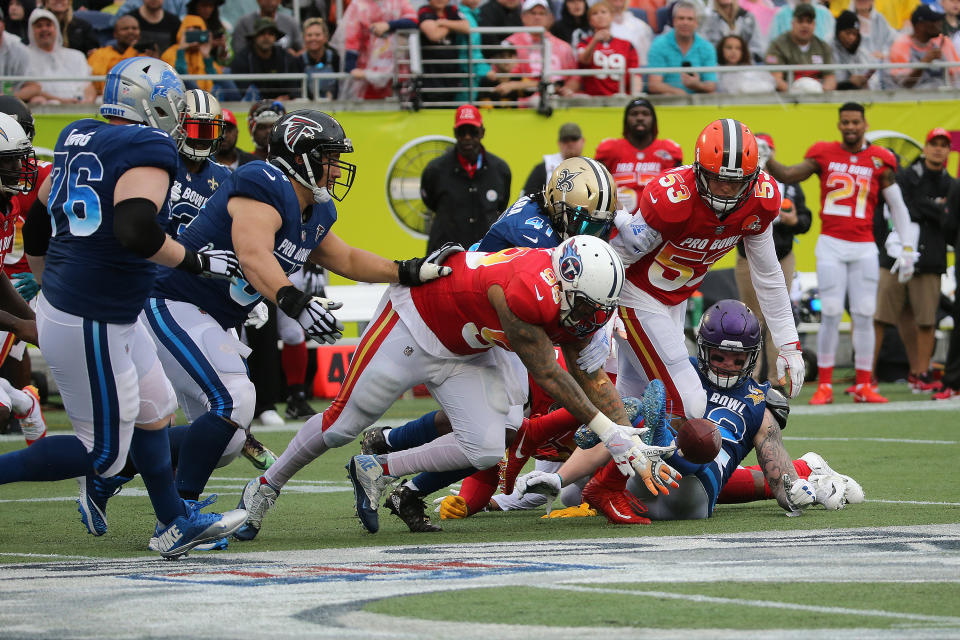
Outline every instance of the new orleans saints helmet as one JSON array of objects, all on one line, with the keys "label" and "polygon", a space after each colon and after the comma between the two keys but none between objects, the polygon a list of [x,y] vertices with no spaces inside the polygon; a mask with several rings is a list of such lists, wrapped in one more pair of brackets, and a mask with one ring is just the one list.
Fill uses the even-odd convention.
[{"label": "new orleans saints helmet", "polygon": [[609,237],[618,203],[615,183],[609,171],[597,161],[586,157],[575,157],[562,161],[549,178],[543,195],[545,209],[554,228],[563,240],[575,235],[591,235],[605,239]]},{"label": "new orleans saints helmet", "polygon": [[183,126],[186,136],[180,151],[183,156],[194,161],[201,161],[214,155],[218,150],[223,139],[224,125],[221,108],[217,99],[205,91],[194,89],[186,92],[186,108],[184,113]]}]

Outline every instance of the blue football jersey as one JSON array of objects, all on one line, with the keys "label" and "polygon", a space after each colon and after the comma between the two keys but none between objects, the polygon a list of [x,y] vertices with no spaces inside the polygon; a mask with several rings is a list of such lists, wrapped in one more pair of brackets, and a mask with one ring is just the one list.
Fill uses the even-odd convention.
[{"label": "blue football jersey", "polygon": [[[176,173],[179,161],[176,145],[169,135],[158,129],[137,125],[119,126],[91,119],[83,119],[70,124],[61,132],[55,148],[48,208],[52,221],[53,233],[48,249],[43,276],[43,294],[52,305],[67,313],[102,322],[128,324],[135,321],[153,285],[156,271],[155,265],[123,247],[113,234],[114,214],[114,190],[118,179],[128,170],[137,167],[156,167],[166,170],[172,179]],[[158,223],[166,228],[169,212],[166,202],[158,215]]]},{"label": "blue football jersey", "polygon": [[701,481],[709,496],[711,514],[721,489],[739,465],[753,449],[753,440],[761,425],[764,417],[766,392],[770,387],[769,383],[759,383],[749,378],[735,387],[727,390],[718,390],[710,384],[697,366],[697,359],[691,356],[690,361],[697,370],[707,394],[707,407],[704,417],[716,423],[722,435],[722,447],[714,461],[704,465],[695,465],[676,455],[666,461],[683,475],[695,474]]},{"label": "blue football jersey", "polygon": [[172,237],[177,238],[186,226],[193,220],[210,197],[220,186],[225,183],[231,173],[230,169],[211,160],[205,160],[199,172],[195,173],[189,171],[181,156],[180,164],[169,195],[170,213],[170,218],[167,230]]},{"label": "blue football jersey", "polygon": [[[239,167],[206,202],[201,213],[181,233],[179,241],[188,248],[196,250],[212,243],[214,248],[233,250],[231,231],[232,221],[227,209],[228,200],[234,197],[248,198],[273,206],[280,214],[283,221],[274,238],[274,256],[287,275],[299,270],[313,249],[319,245],[338,217],[333,201],[310,206],[307,220],[303,221],[300,206],[292,184],[282,170],[264,161],[253,161]],[[163,269],[150,296],[189,302],[210,314],[224,328],[238,327],[262,297],[250,284],[241,279],[232,283],[224,280],[200,278],[179,270]]]},{"label": "blue football jersey", "polygon": [[505,212],[495,222],[480,241],[476,251],[495,252],[514,247],[533,248],[552,248],[559,245],[560,239],[550,223],[548,216],[544,213],[539,205],[527,196],[522,196]]}]

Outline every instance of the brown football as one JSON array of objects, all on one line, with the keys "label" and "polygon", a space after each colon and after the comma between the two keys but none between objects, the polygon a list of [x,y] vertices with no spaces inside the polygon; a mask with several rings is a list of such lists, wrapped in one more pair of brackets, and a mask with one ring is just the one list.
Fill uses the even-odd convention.
[{"label": "brown football", "polygon": [[676,441],[680,454],[687,460],[696,464],[705,464],[714,460],[720,451],[722,442],[722,435],[714,422],[701,418],[695,418],[687,421],[678,430]]}]

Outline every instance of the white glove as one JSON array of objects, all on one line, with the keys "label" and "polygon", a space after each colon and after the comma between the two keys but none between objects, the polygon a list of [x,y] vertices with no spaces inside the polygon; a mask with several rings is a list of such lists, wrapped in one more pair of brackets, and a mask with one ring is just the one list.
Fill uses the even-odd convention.
[{"label": "white glove", "polygon": [[265,302],[261,301],[251,309],[245,322],[244,325],[255,329],[259,329],[265,325],[269,317],[269,309]]},{"label": "white glove", "polygon": [[885,251],[889,257],[895,260],[899,258],[903,249],[903,243],[898,232],[895,230],[891,230],[885,241]]},{"label": "white glove", "polygon": [[417,286],[452,273],[452,268],[441,266],[444,261],[452,255],[464,251],[464,247],[454,243],[447,243],[424,258],[418,258],[402,261],[397,261],[398,267],[398,278],[399,284],[407,286]]},{"label": "white glove", "polygon": [[589,343],[581,351],[577,359],[577,364],[579,368],[588,373],[594,373],[603,367],[610,356],[611,351],[609,338],[605,329],[602,328],[593,334]]},{"label": "white glove", "polygon": [[212,242],[196,252],[200,265],[201,270],[199,274],[202,277],[229,280],[242,277],[239,261],[233,251],[214,249]]},{"label": "white glove", "polygon": [[313,297],[304,307],[296,319],[309,337],[319,342],[325,342],[329,344],[333,344],[342,337],[343,324],[328,311],[339,309],[343,304],[326,298]]},{"label": "white glove", "polygon": [[904,246],[901,252],[890,269],[890,273],[898,273],[898,282],[902,284],[906,283],[913,277],[917,261],[919,260],[920,254],[908,246]]},{"label": "white glove", "polygon": [[634,461],[643,456],[641,449],[643,444],[639,437],[639,429],[620,425],[616,425],[602,436],[601,440],[607,449],[621,473],[629,478],[635,475]]},{"label": "white glove", "polygon": [[799,342],[783,344],[780,349],[777,361],[777,367],[778,383],[783,386],[790,398],[795,398],[800,393],[805,377],[805,367]]},{"label": "white glove", "polygon": [[788,516],[798,516],[807,507],[814,503],[815,499],[815,492],[812,486],[804,479],[793,479],[790,474],[784,474],[782,478],[788,504],[791,508],[792,512],[788,512]]},{"label": "white glove", "polygon": [[552,509],[552,505],[562,488],[562,480],[559,474],[555,473],[549,473],[539,470],[535,470],[517,478],[515,482],[515,491],[521,496],[531,493],[543,495],[547,497],[546,511],[549,515]]},{"label": "white glove", "polygon": [[766,165],[772,154],[772,149],[766,141],[758,137],[756,141],[758,149],[758,165],[761,170],[765,170]]}]

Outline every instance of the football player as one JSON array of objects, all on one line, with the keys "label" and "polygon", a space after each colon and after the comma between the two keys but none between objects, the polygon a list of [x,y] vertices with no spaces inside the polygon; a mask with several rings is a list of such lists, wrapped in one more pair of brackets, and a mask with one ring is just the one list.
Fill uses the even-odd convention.
[{"label": "football player", "polygon": [[885,148],[865,143],[865,134],[868,126],[863,105],[849,101],[840,107],[838,127],[842,142],[817,142],[808,149],[802,162],[788,167],[775,160],[772,154],[766,166],[771,175],[782,182],[798,183],[817,173],[821,182],[821,232],[815,249],[821,305],[821,321],[817,336],[818,386],[809,404],[828,404],[833,402],[832,377],[845,299],[849,297],[856,378],[854,402],[884,403],[888,400],[879,394],[872,382],[872,364],[875,337],[873,324],[879,275],[878,252],[873,233],[873,217],[881,191],[890,212],[894,227],[904,243],[902,253],[895,265],[902,283],[912,277],[918,255],[915,249],[915,234],[909,230],[910,216],[895,178],[897,163],[894,154]]},{"label": "football player", "polygon": [[[163,557],[179,557],[197,545],[229,534],[244,522],[247,513],[239,509],[222,514],[200,512],[201,504],[181,500],[173,483],[167,429],[176,405],[174,394],[147,333],[136,319],[154,283],[158,263],[185,275],[225,279],[236,278],[240,267],[231,252],[207,249],[189,250],[166,234],[161,226],[167,222],[170,183],[177,170],[185,87],[170,65],[149,57],[135,57],[120,62],[108,72],[101,112],[108,122],[85,119],[70,124],[62,131],[56,145],[54,166],[27,218],[40,233],[24,232],[27,254],[45,256],[42,271],[35,271],[43,286],[37,302],[37,325],[41,348],[53,374],[76,435],[46,437],[25,449],[2,456],[0,482],[57,480],[79,477],[81,518],[90,533],[101,536],[107,529],[104,506],[92,497],[125,465],[128,450],[137,465],[158,519],[155,534]],[[44,222],[54,225],[55,233],[42,232]]]},{"label": "football player", "polygon": [[682,148],[671,139],[660,139],[655,108],[646,98],[637,98],[626,104],[623,121],[623,138],[605,138],[598,146],[595,153],[596,160],[606,166],[617,182],[619,205],[630,214],[635,213],[640,203],[640,196],[645,185],[665,170],[682,165]]},{"label": "football player", "polygon": [[269,155],[268,148],[272,130],[277,121],[287,113],[283,103],[275,100],[263,99],[253,104],[248,113],[247,121],[248,129],[255,146],[254,151],[250,154],[241,155],[239,161],[240,165],[253,160],[267,160]]},{"label": "football player", "polygon": [[281,488],[295,472],[327,450],[350,443],[364,428],[376,421],[405,390],[425,383],[451,420],[452,432],[421,446],[377,456],[353,456],[347,468],[355,491],[357,513],[364,528],[373,533],[379,529],[377,511],[382,490],[396,477],[420,471],[445,471],[492,468],[502,455],[508,421],[517,419],[510,406],[516,406],[525,385],[498,354],[515,351],[535,381],[598,434],[627,474],[635,468],[652,486],[651,467],[629,429],[622,403],[603,372],[564,371],[557,363],[552,344],[559,344],[566,355],[576,357],[591,335],[608,321],[615,307],[623,280],[622,263],[606,242],[591,236],[574,236],[552,250],[509,249],[496,253],[458,252],[459,247],[445,249],[453,275],[419,288],[391,287],[382,301],[375,320],[366,329],[337,398],[325,412],[308,420],[276,463],[261,477],[249,481],[241,501],[254,511],[250,527],[259,529],[264,513],[273,505]]}]

